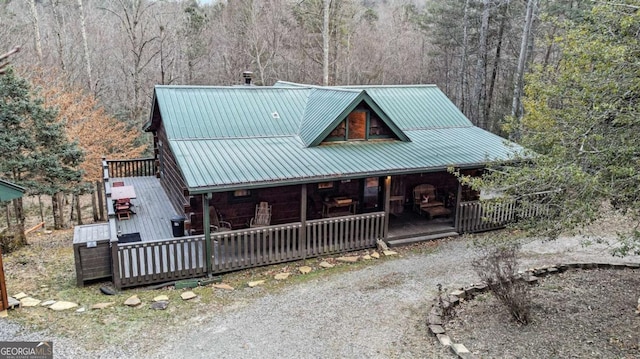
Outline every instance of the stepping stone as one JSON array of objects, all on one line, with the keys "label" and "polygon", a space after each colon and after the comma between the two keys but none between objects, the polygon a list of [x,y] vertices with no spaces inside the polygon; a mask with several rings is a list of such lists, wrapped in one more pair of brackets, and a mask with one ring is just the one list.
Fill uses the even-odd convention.
[{"label": "stepping stone", "polygon": [[7,318],[8,316],[8,312],[7,310],[3,310],[1,311],[0,312],[0,318]]},{"label": "stepping stone", "polygon": [[259,281],[254,281],[248,282],[248,286],[253,288],[254,287],[255,287],[264,283],[265,283],[265,280],[257,280]]},{"label": "stepping stone", "polygon": [[74,308],[78,306],[78,304],[72,302],[64,301],[59,301],[48,307],[50,308],[49,309],[56,311],[68,310],[69,309]]},{"label": "stepping stone", "polygon": [[18,293],[13,296],[15,299],[20,300],[27,297],[27,294],[23,293],[25,292],[21,292],[19,293]]},{"label": "stepping stone", "polygon": [[445,332],[444,328],[440,325],[430,325],[429,328],[432,333],[436,335],[439,334],[444,334]]},{"label": "stepping stone", "polygon": [[190,300],[197,297],[197,296],[194,292],[190,291],[188,291],[181,294],[181,298],[184,300]]},{"label": "stepping stone", "polygon": [[361,258],[364,260],[370,260],[373,258],[368,254],[366,255],[365,255]]},{"label": "stepping stone", "polygon": [[153,301],[155,302],[151,303],[150,308],[156,310],[164,310],[168,307],[169,303],[168,301]]},{"label": "stepping stone", "polygon": [[214,284],[213,287],[218,289],[229,290],[231,291],[235,289],[229,285],[225,283],[221,283],[219,284]]},{"label": "stepping stone", "polygon": [[394,251],[390,250],[387,250],[383,251],[383,253],[386,257],[387,256],[397,255],[398,253]]},{"label": "stepping stone", "polygon": [[278,273],[280,274],[276,274],[274,278],[277,280],[286,280],[290,275],[290,273]]},{"label": "stepping stone", "polygon": [[15,307],[19,308],[21,304],[20,301],[19,301],[12,297],[8,297],[8,308],[10,309],[17,308]]},{"label": "stepping stone", "polygon": [[354,263],[358,261],[359,257],[357,256],[349,256],[345,257],[340,257],[336,258],[336,261],[341,262],[350,263]]},{"label": "stepping stone", "polygon": [[137,306],[141,304],[141,300],[139,299],[137,295],[134,295],[130,297],[124,302],[124,305],[128,306],[133,307]]},{"label": "stepping stone", "polygon": [[451,345],[451,346],[454,352],[459,355],[462,354],[470,353],[468,349],[462,344],[458,343],[454,344]]},{"label": "stepping stone", "polygon": [[115,302],[105,302],[101,303],[98,303],[93,305],[91,308],[93,310],[105,309],[115,304]]},{"label": "stepping stone", "polygon": [[55,303],[57,301],[53,300],[48,300],[46,301],[41,303],[40,305],[44,307],[45,306],[49,306]]},{"label": "stepping stone", "polygon": [[101,287],[100,286],[100,290],[103,294],[108,295],[114,295],[116,294],[115,290],[109,287],[105,286]]},{"label": "stepping stone", "polygon": [[320,263],[319,262],[319,266],[323,268],[333,268],[334,266],[334,265],[329,263],[325,261],[324,261]]},{"label": "stepping stone", "polygon": [[78,313],[82,313],[86,311],[87,310],[83,307],[80,308],[75,311]]},{"label": "stepping stone", "polygon": [[20,300],[22,306],[25,307],[34,307],[41,303],[41,300],[36,299],[31,297],[25,297]]},{"label": "stepping stone", "polygon": [[169,299],[167,295],[160,295],[153,298],[154,303],[155,302],[164,301],[169,301]]},{"label": "stepping stone", "polygon": [[371,257],[375,259],[379,259],[380,258],[380,254],[377,252],[373,252],[371,255]]},{"label": "stepping stone", "polygon": [[297,269],[303,274],[307,274],[311,272],[312,270],[312,268],[308,266],[304,266]]},{"label": "stepping stone", "polygon": [[449,336],[444,334],[437,334],[436,336],[440,343],[445,346],[451,346],[452,344],[451,340]]}]

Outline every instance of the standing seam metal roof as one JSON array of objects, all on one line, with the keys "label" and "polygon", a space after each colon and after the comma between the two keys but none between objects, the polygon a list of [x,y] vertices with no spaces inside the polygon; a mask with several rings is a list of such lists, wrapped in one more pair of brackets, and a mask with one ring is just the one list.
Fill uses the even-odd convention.
[{"label": "standing seam metal roof", "polygon": [[[350,87],[346,90],[281,85],[274,87],[211,87],[159,86],[154,90],[170,146],[191,193],[228,190],[236,188],[282,185],[300,182],[430,171],[451,166],[465,167],[480,166],[490,160],[507,160],[522,148],[502,138],[474,126],[436,86],[371,86]],[[363,90],[410,141],[382,140],[340,142],[310,147],[305,147],[321,134],[361,95]]]}]

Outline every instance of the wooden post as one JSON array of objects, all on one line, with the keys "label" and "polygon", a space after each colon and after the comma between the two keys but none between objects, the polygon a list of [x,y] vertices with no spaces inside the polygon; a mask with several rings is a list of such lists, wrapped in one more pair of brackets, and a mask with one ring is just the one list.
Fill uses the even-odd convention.
[{"label": "wooden post", "polygon": [[8,308],[8,298],[7,294],[5,278],[3,266],[2,255],[2,250],[0,246],[0,311],[2,311]]},{"label": "wooden post", "polygon": [[299,240],[302,247],[303,255],[303,259],[306,259],[307,251],[306,227],[307,213],[307,183],[301,185],[301,199],[300,203],[301,223],[301,227],[299,231]]},{"label": "wooden post", "polygon": [[206,253],[206,257],[207,275],[210,275],[212,271],[211,260],[212,249],[211,246],[211,236],[209,205],[209,201],[212,197],[211,193],[207,193],[202,195],[203,219],[203,227],[205,239]]},{"label": "wooden post", "polygon": [[461,210],[460,206],[462,193],[462,185],[459,180],[458,183],[458,188],[457,192],[456,201],[454,220],[454,226],[456,227],[456,231],[460,233],[460,214]]},{"label": "wooden post", "polygon": [[384,182],[384,213],[385,213],[383,233],[383,238],[381,239],[386,239],[387,237],[389,225],[390,209],[390,202],[391,176],[386,176]]}]

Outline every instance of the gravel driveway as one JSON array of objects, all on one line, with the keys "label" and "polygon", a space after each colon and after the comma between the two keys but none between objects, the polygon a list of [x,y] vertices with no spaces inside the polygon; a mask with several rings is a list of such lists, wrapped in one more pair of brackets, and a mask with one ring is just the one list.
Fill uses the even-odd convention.
[{"label": "gravel driveway", "polygon": [[[438,344],[427,332],[424,322],[425,315],[437,291],[436,287],[438,283],[449,289],[477,282],[477,278],[470,265],[475,252],[473,247],[460,238],[441,242],[436,252],[431,254],[412,254],[358,270],[317,279],[292,286],[274,294],[269,294],[245,303],[231,305],[206,317],[195,318],[176,330],[172,337],[153,341],[160,344],[137,349],[105,348],[103,352],[89,354],[97,357],[173,358],[177,357],[200,358],[398,358],[454,358],[450,351]],[[581,246],[577,238],[568,238],[550,242],[535,241],[523,246],[523,261],[527,267],[538,265],[575,261],[602,261],[620,262],[639,261],[639,257],[614,258],[610,256],[603,245]],[[56,341],[56,357],[83,357],[85,352],[66,340]],[[0,340],[34,340],[34,334],[22,331],[13,339],[6,329],[19,330],[14,324],[0,326]]]}]

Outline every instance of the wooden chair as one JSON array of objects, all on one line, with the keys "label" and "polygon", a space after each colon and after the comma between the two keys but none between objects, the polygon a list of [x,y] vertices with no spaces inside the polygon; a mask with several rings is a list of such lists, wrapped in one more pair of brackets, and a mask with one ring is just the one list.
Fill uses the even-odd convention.
[{"label": "wooden chair", "polygon": [[116,201],[115,208],[116,215],[118,219],[119,220],[130,219],[131,212],[130,205],[127,203],[117,203]]},{"label": "wooden chair", "polygon": [[272,206],[269,205],[268,202],[260,202],[257,206],[256,204],[255,216],[251,219],[250,223],[250,227],[259,227],[266,226],[270,225],[272,209]]},{"label": "wooden chair", "polygon": [[230,222],[224,221],[221,218],[221,217],[214,206],[209,206],[210,228],[211,232],[219,232],[223,231],[232,230],[232,226]]}]

